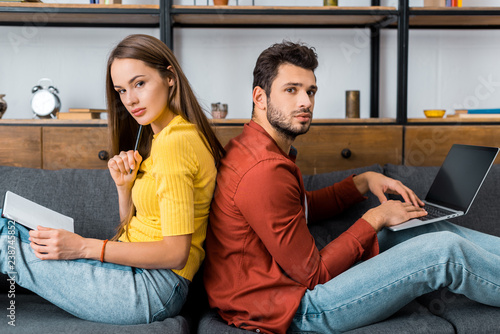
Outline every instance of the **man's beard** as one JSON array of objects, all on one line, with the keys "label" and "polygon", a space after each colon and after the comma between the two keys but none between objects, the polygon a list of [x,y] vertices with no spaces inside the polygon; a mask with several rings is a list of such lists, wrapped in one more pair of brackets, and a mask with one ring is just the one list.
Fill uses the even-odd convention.
[{"label": "man's beard", "polygon": [[303,113],[307,113],[312,114],[309,108],[305,108],[296,110],[287,115],[280,110],[274,107],[270,100],[267,106],[267,118],[272,127],[280,134],[288,139],[294,140],[297,136],[308,132],[311,123],[302,123],[294,127],[292,123],[292,120],[295,115]]}]

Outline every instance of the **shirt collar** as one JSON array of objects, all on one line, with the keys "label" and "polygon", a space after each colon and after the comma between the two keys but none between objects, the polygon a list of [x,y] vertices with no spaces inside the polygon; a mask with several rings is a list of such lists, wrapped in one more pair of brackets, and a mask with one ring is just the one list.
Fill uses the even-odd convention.
[{"label": "shirt collar", "polygon": [[298,151],[295,147],[291,146],[290,152],[287,154],[283,151],[269,133],[261,126],[257,123],[252,120],[250,120],[250,122],[246,124],[245,125],[259,132],[269,138],[280,153],[284,156],[288,158],[295,163]]}]

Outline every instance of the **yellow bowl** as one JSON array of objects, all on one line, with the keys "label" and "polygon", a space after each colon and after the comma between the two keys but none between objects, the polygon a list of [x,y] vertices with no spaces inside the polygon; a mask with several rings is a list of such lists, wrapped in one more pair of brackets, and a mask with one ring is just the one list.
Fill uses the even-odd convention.
[{"label": "yellow bowl", "polygon": [[424,110],[424,113],[427,118],[442,118],[444,115],[446,111],[444,110],[437,109],[433,109],[431,110]]}]

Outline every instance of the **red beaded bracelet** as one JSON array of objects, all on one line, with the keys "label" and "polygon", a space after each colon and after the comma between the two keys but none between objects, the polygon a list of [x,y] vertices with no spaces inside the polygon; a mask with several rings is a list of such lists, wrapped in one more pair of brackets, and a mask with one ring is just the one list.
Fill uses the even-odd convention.
[{"label": "red beaded bracelet", "polygon": [[104,262],[104,257],[105,247],[108,241],[108,239],[107,239],[103,241],[103,244],[101,252],[100,261],[100,262]]}]

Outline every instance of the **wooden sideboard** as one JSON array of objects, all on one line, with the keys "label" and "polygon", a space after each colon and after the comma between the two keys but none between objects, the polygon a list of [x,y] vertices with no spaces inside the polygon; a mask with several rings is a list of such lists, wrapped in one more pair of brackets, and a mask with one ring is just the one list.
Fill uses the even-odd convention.
[{"label": "wooden sideboard", "polygon": [[49,169],[77,168],[82,169],[107,168],[107,159],[109,155],[109,142],[106,121],[98,120],[94,122],[63,122],[56,120],[7,121],[3,119],[0,123],[0,165]]},{"label": "wooden sideboard", "polygon": [[[453,144],[461,144],[500,147],[500,125],[462,125],[458,126],[450,125],[445,126],[427,125],[410,125],[405,127],[405,134],[404,139],[405,154],[404,164],[411,166],[438,166],[442,164],[449,150]],[[500,154],[495,161],[496,164],[500,164]]]},{"label": "wooden sideboard", "polygon": [[[297,164],[304,174],[314,174],[378,164],[383,165],[387,163],[417,166],[436,166],[442,163],[452,143],[458,143],[489,146],[500,146],[500,125],[421,125],[369,124],[341,122],[331,123],[319,121],[313,124],[308,134],[298,137],[294,144],[298,151]],[[109,141],[106,121],[100,120],[71,122],[55,120],[10,121],[0,120],[0,165],[49,169],[78,168],[84,169],[107,168],[107,160],[109,156]],[[232,138],[242,132],[242,121],[217,122],[213,128],[224,146]],[[500,163],[500,156],[495,162]]]}]

